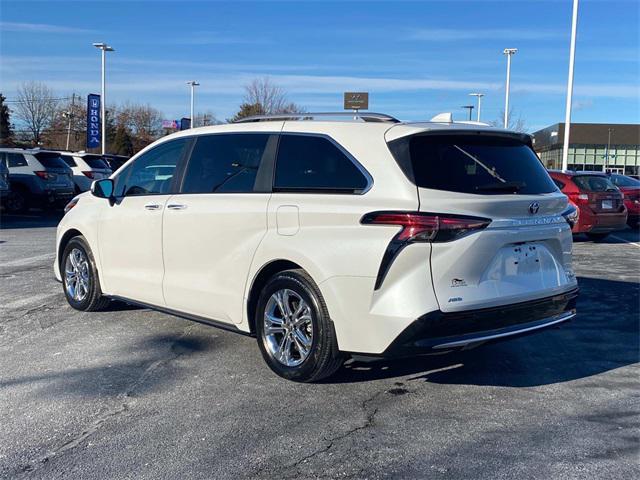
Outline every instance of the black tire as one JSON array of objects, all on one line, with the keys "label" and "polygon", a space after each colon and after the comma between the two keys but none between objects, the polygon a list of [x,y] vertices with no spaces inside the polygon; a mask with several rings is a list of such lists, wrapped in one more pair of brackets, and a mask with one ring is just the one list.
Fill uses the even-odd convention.
[{"label": "black tire", "polygon": [[[344,356],[339,352],[335,330],[323,298],[317,286],[310,276],[302,269],[283,271],[272,276],[262,290],[258,299],[255,317],[255,323],[258,344],[264,359],[268,366],[278,375],[286,379],[299,382],[314,382],[329,377],[339,369],[344,360]],[[303,300],[309,307],[312,331],[311,346],[305,359],[299,366],[288,366],[278,360],[270,350],[265,335],[265,314],[268,303],[273,294],[284,289],[291,290]]]},{"label": "black tire", "polygon": [[[71,307],[77,310],[84,311],[97,311],[105,309],[110,304],[110,299],[103,296],[100,285],[94,258],[86,240],[81,236],[76,236],[69,241],[64,250],[60,265],[63,287],[66,298]],[[87,260],[86,265],[86,277],[88,280],[88,288],[85,295],[80,298],[76,298],[71,294],[67,283],[68,281],[66,273],[67,260],[74,250],[79,250]]]},{"label": "black tire", "polygon": [[609,234],[610,233],[587,233],[586,236],[591,240],[595,242],[601,241],[605,239]]},{"label": "black tire", "polygon": [[25,212],[28,208],[28,201],[26,193],[23,189],[19,188],[18,189],[12,190],[5,200],[4,205],[6,209],[9,213],[20,213]]}]

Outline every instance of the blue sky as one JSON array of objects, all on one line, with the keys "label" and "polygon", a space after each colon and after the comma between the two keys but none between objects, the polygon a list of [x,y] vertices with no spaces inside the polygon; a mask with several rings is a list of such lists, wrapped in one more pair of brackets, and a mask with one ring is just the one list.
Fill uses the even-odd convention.
[{"label": "blue sky", "polygon": [[[313,111],[334,111],[342,108],[342,91],[361,90],[370,91],[370,109],[413,120],[426,119],[441,111],[452,111],[457,119],[466,118],[461,106],[472,102],[469,92],[484,92],[482,120],[496,120],[503,108],[506,61],[501,52],[506,46],[520,49],[513,59],[511,101],[515,114],[523,117],[530,131],[564,120],[572,0],[491,2],[487,1],[349,1],[246,2],[242,1],[44,2],[1,0],[0,5],[0,90],[10,99],[15,98],[16,88],[23,81],[36,80],[45,82],[59,94],[100,92],[99,53],[90,43],[106,41],[117,49],[108,58],[108,101],[132,101],[151,104],[162,111],[166,119],[188,115],[189,93],[186,80],[198,79],[197,110],[212,110],[221,120],[232,115],[241,101],[244,85],[257,76],[268,76],[288,92],[289,99]],[[580,5],[573,118],[577,122],[640,123],[640,64],[639,1],[581,0]]]}]

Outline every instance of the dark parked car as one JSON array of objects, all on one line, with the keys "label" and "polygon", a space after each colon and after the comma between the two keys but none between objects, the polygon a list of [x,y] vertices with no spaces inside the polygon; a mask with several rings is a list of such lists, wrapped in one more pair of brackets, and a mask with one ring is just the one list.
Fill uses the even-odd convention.
[{"label": "dark parked car", "polygon": [[620,189],[624,196],[624,203],[628,213],[628,218],[627,222],[630,227],[636,227],[640,220],[640,180],[627,176],[619,174],[611,174],[610,176],[611,182],[617,186]]},{"label": "dark parked car", "polygon": [[0,153],[0,198],[4,204],[5,199],[9,196],[10,192],[9,175],[9,171],[4,160]]},{"label": "dark parked car", "polygon": [[16,212],[25,210],[31,207],[62,207],[75,195],[72,174],[71,170],[60,157],[60,153],[44,151],[37,149],[0,149],[0,159],[5,162],[9,169],[11,193],[4,203],[7,210]]},{"label": "dark parked car", "polygon": [[572,229],[573,234],[584,233],[592,240],[602,240],[613,231],[622,229],[626,227],[627,213],[623,200],[623,194],[611,181],[604,172],[575,171],[549,171],[550,175],[558,187],[578,209],[580,217]]}]

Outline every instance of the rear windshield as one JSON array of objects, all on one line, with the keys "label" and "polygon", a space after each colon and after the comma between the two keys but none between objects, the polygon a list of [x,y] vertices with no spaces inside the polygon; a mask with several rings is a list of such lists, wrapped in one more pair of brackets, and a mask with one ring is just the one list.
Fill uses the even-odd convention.
[{"label": "rear windshield", "polygon": [[595,175],[580,175],[572,177],[574,182],[582,191],[594,192],[617,191],[616,186],[612,183],[608,177]]},{"label": "rear windshield", "polygon": [[635,179],[624,175],[611,175],[610,179],[616,186],[621,187],[640,187],[640,180]]},{"label": "rear windshield", "polygon": [[90,168],[95,169],[108,169],[110,168],[103,158],[100,156],[85,155],[82,158],[87,164]]},{"label": "rear windshield", "polygon": [[[534,152],[529,146],[516,139],[475,134],[477,135],[418,135],[390,143],[390,148],[401,166],[418,187],[456,192],[488,195],[516,193],[521,194],[541,194],[555,192],[557,188]],[[393,144],[404,140],[406,145]],[[403,161],[398,157],[403,155],[407,158]]]},{"label": "rear windshield", "polygon": [[41,152],[33,154],[44,168],[60,168],[67,169],[68,167],[67,165],[61,157],[60,154],[47,152]]}]

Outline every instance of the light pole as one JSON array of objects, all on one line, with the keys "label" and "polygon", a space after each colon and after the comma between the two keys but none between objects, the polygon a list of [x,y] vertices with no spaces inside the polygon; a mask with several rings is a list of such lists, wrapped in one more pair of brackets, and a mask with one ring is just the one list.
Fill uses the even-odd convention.
[{"label": "light pole", "polygon": [[188,84],[186,85],[190,85],[190,90],[191,94],[190,101],[190,128],[194,128],[195,119],[194,118],[194,93],[195,87],[200,85],[197,81],[193,80],[186,83]]},{"label": "light pole", "polygon": [[471,121],[472,117],[472,111],[474,107],[473,105],[465,105],[460,108],[464,108],[469,110],[469,121]]},{"label": "light pole", "polygon": [[112,47],[103,42],[100,43],[93,43],[93,46],[101,50],[101,103],[101,140],[102,138],[101,146],[102,154],[106,154],[106,74],[105,70],[106,60],[106,51],[112,52],[115,51]]},{"label": "light pole", "polygon": [[507,68],[505,94],[505,100],[504,123],[504,129],[508,128],[509,103],[510,81],[511,60],[511,56],[515,54],[519,50],[516,48],[506,48],[503,50],[503,54],[507,55]]},{"label": "light pole", "polygon": [[565,125],[563,143],[563,147],[562,170],[568,170],[568,153],[570,133],[572,99],[574,71],[575,49],[577,29],[578,0],[573,0],[572,24],[570,49],[568,81],[566,102]]},{"label": "light pole", "polygon": [[481,114],[481,98],[485,95],[482,93],[471,93],[468,95],[477,97],[477,122],[480,122]]},{"label": "light pole", "polygon": [[608,165],[608,162],[610,155],[609,156],[611,141],[611,136],[613,131],[614,133],[614,128],[608,128],[608,139],[605,157],[604,167],[603,171],[606,173]]}]

